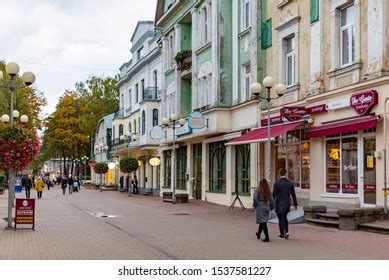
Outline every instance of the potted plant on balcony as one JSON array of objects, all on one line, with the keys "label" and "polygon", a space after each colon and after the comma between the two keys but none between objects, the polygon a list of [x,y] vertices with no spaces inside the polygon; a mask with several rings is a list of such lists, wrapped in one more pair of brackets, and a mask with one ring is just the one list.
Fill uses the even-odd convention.
[{"label": "potted plant on balcony", "polygon": [[190,69],[192,66],[192,59],[191,61],[192,51],[190,50],[183,50],[179,52],[178,52],[174,58],[177,64],[177,66],[180,71],[184,71]]}]

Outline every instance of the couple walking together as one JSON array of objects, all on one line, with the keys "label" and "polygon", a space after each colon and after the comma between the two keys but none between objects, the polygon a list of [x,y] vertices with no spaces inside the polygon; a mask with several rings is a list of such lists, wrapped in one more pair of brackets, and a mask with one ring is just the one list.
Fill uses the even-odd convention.
[{"label": "couple walking together", "polygon": [[[297,209],[297,201],[293,183],[286,178],[287,173],[286,169],[282,168],[279,170],[280,179],[275,182],[272,195],[270,189],[270,188],[266,179],[261,179],[258,187],[254,195],[253,203],[256,213],[256,221],[259,226],[256,235],[259,240],[263,231],[265,237],[264,242],[270,242],[267,224],[268,219],[269,221],[270,210],[275,209],[279,222],[280,238],[285,239],[289,238],[289,233],[287,216],[290,209],[290,198],[292,196],[294,208]],[[273,206],[275,201],[275,207]]]}]

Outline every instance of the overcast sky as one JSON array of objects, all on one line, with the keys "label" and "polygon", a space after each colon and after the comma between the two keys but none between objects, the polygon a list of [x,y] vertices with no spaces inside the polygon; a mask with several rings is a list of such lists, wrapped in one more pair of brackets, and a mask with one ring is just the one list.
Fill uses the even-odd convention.
[{"label": "overcast sky", "polygon": [[76,81],[82,81],[93,75],[105,76],[114,75],[122,64],[130,59],[130,38],[139,20],[154,20],[156,5],[157,0],[18,0],[0,0],[0,60],[4,59],[8,62],[13,61],[17,62],[21,68],[21,72],[28,71],[33,71],[37,75],[36,87],[44,93],[48,101],[48,105],[45,109],[45,113],[51,113],[54,109],[60,95],[67,89],[73,89]]}]

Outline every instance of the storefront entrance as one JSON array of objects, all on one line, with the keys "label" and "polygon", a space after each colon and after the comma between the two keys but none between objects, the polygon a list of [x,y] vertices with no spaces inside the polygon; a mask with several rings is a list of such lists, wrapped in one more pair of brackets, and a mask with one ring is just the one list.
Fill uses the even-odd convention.
[{"label": "storefront entrance", "polygon": [[202,144],[201,143],[193,145],[193,175],[194,179],[193,184],[193,197],[196,199],[201,199],[202,195]]},{"label": "storefront entrance", "polygon": [[374,206],[376,203],[376,163],[374,155],[376,144],[375,134],[372,132],[356,132],[334,137],[327,137],[326,142],[326,152],[327,156],[326,169],[326,193],[345,195],[355,195],[359,197],[361,206]]}]

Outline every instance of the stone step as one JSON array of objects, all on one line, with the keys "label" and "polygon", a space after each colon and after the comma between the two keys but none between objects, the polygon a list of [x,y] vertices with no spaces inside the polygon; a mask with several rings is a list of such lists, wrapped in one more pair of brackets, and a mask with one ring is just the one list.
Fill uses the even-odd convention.
[{"label": "stone step", "polygon": [[308,219],[305,219],[305,222],[312,225],[315,225],[324,227],[339,228],[339,222],[337,221],[331,221],[319,219],[306,218]]},{"label": "stone step", "polygon": [[318,215],[317,213],[318,219],[322,220],[331,221],[339,221],[339,215],[338,217],[337,212],[328,212],[326,213],[318,213]]},{"label": "stone step", "polygon": [[173,199],[169,199],[167,198],[162,200],[164,201],[162,202],[166,202],[173,203]]},{"label": "stone step", "polygon": [[372,223],[366,223],[364,224],[360,224],[358,227],[359,230],[365,231],[382,234],[389,235],[389,227],[387,226],[371,224]]}]

